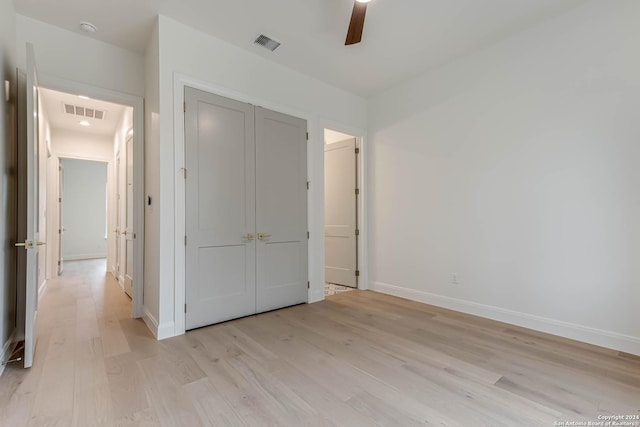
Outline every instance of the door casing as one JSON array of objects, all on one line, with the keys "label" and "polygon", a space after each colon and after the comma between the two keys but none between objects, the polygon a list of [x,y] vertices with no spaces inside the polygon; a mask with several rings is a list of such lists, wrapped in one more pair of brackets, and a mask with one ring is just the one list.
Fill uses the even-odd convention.
[{"label": "door casing", "polygon": [[[132,318],[143,318],[144,250],[144,221],[145,203],[144,168],[144,98],[65,79],[42,73],[39,76],[39,85],[44,88],[77,95],[84,95],[96,99],[128,106],[133,108],[133,122],[134,182],[133,225],[136,232],[136,237],[134,247],[134,278],[141,286],[135,286],[132,301]],[[86,160],[97,160],[87,157]],[[65,155],[61,157],[74,157]]]}]

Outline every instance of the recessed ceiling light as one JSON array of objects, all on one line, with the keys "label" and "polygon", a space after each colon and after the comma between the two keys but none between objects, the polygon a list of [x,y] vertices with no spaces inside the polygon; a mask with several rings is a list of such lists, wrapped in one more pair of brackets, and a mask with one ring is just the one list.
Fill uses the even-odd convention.
[{"label": "recessed ceiling light", "polygon": [[97,31],[97,27],[93,24],[89,22],[81,22],[80,25],[81,30],[87,33],[94,33]]},{"label": "recessed ceiling light", "polygon": [[371,1],[372,0],[355,0],[359,3],[367,3]]},{"label": "recessed ceiling light", "polygon": [[89,100],[90,98],[90,97],[83,95],[78,95],[79,98],[85,100]]},{"label": "recessed ceiling light", "polygon": [[87,121],[82,121],[78,123],[82,126],[86,126],[84,127],[90,126],[90,123]]}]

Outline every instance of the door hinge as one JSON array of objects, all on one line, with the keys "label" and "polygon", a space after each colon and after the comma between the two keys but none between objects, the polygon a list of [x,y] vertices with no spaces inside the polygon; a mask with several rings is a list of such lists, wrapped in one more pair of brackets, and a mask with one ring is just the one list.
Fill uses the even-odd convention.
[{"label": "door hinge", "polygon": [[184,244],[186,247],[187,243],[187,237],[185,234],[184,239]]},{"label": "door hinge", "polygon": [[360,194],[360,192],[359,188],[356,188],[355,190],[355,194],[358,195]]},{"label": "door hinge", "polygon": [[310,187],[310,181],[308,181],[307,180],[306,185],[307,191]]},{"label": "door hinge", "polygon": [[187,311],[187,305],[185,302],[184,307],[184,312],[186,315]]},{"label": "door hinge", "polygon": [[182,170],[184,179],[188,178],[187,177],[187,170],[184,166],[183,168],[180,169]]},{"label": "door hinge", "polygon": [[57,264],[59,267],[61,265],[61,261],[58,261]]},{"label": "door hinge", "polygon": [[358,277],[360,276],[360,271],[358,270],[355,271],[355,276]]},{"label": "door hinge", "polygon": [[355,149],[355,154],[359,154],[360,152],[359,148],[357,146]]},{"label": "door hinge", "polygon": [[59,166],[59,171],[62,171],[62,166]]},{"label": "door hinge", "polygon": [[183,111],[186,112],[186,102],[187,101],[183,102]]},{"label": "door hinge", "polygon": [[311,232],[307,231],[307,239],[311,238],[310,237],[310,233]]},{"label": "door hinge", "polygon": [[358,236],[359,236],[360,232],[360,230],[358,229],[355,230],[355,235]]},{"label": "door hinge", "polygon": [[62,234],[62,230],[60,229],[58,229],[58,234]]},{"label": "door hinge", "polygon": [[133,233],[133,239],[136,239],[137,237],[136,233]]},{"label": "door hinge", "polygon": [[310,283],[308,280],[308,287],[306,288],[310,289]]},{"label": "door hinge", "polygon": [[306,132],[306,139],[308,142],[309,138],[309,132]]},{"label": "door hinge", "polygon": [[62,198],[59,198],[58,201],[60,203],[62,203]]}]

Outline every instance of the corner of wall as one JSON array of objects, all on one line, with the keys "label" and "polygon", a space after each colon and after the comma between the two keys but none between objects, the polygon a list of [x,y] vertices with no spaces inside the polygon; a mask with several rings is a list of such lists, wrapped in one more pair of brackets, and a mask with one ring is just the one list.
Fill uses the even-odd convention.
[{"label": "corner of wall", "polygon": [[143,308],[143,320],[149,329],[157,340],[161,340],[169,338],[175,336],[175,327],[174,322],[167,322],[159,323],[155,317],[145,305]]}]

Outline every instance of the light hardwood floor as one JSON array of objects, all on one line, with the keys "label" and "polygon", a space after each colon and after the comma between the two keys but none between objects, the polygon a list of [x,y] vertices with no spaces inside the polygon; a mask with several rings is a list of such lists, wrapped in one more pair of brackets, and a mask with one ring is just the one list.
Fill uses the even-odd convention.
[{"label": "light hardwood floor", "polygon": [[104,262],[69,262],[62,278],[51,281],[41,303],[38,328],[39,337],[34,367],[27,370],[9,366],[0,379],[0,426],[239,426],[250,425],[317,426],[406,426],[431,424],[456,426],[553,426],[555,421],[596,421],[598,415],[640,414],[640,358],[495,322],[371,292],[355,291],[332,296],[323,302],[284,309],[189,332],[183,336],[157,342],[140,320],[130,319],[130,302],[112,277],[104,273]]}]

